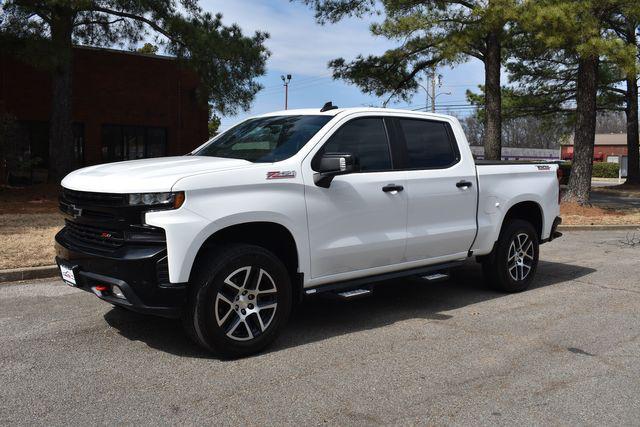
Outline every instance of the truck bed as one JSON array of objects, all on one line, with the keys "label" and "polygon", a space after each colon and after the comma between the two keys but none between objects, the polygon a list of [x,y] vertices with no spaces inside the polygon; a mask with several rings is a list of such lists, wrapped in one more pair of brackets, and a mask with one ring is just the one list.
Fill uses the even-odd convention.
[{"label": "truck bed", "polygon": [[475,164],[478,166],[495,165],[507,165],[530,164],[557,164],[553,161],[539,160],[499,160],[501,161],[493,160],[475,160]]}]

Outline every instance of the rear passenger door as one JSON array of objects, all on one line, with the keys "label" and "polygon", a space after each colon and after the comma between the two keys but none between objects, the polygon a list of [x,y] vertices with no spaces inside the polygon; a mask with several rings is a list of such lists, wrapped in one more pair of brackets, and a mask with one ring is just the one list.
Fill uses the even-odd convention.
[{"label": "rear passenger door", "polygon": [[477,186],[474,161],[463,161],[450,125],[447,121],[428,120],[416,118],[395,118],[394,122],[396,134],[403,152],[403,164],[406,171],[408,206],[407,241],[405,257],[407,261],[429,260],[437,262],[465,257],[475,237],[476,229]]}]

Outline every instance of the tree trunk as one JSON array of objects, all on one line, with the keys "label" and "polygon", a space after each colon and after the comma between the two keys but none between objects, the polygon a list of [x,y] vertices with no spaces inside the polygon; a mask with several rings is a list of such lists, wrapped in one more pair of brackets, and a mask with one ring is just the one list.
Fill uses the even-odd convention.
[{"label": "tree trunk", "polygon": [[581,204],[588,204],[590,196],[596,123],[597,72],[599,61],[597,56],[580,58],[578,65],[576,100],[577,100],[575,133],[574,138],[574,156],[569,183],[568,190],[563,200],[577,202]]},{"label": "tree trunk", "polygon": [[500,34],[497,30],[488,35],[486,42],[486,51],[484,60],[485,72],[485,120],[484,147],[485,159],[490,160],[501,160],[502,117],[501,108],[501,85],[500,81],[501,63],[501,47]]},{"label": "tree trunk", "polygon": [[[639,120],[638,111],[638,79],[636,73],[627,76],[626,107],[627,131],[628,163],[626,184],[640,184],[640,159],[639,146],[640,136],[638,120]],[[635,32],[637,26],[631,25],[627,32],[627,38],[630,45],[637,46],[637,38]]]},{"label": "tree trunk", "polygon": [[636,76],[631,76],[627,78],[627,93],[626,98],[627,106],[626,110],[627,122],[627,141],[628,153],[627,184],[640,184],[640,152],[639,142],[640,140],[638,106],[638,81]]},{"label": "tree trunk", "polygon": [[51,28],[51,35],[53,50],[55,55],[52,73],[52,100],[49,133],[49,181],[57,183],[68,173],[76,168],[76,157],[74,151],[74,145],[72,127],[72,36],[73,16],[69,11],[59,11],[52,17]]}]

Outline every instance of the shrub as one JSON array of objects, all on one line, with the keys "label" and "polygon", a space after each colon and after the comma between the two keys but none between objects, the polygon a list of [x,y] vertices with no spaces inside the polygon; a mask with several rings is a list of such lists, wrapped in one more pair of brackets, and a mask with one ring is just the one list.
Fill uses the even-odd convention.
[{"label": "shrub", "polygon": [[615,163],[595,162],[593,165],[593,172],[591,176],[601,178],[618,178],[619,174],[619,164]]}]

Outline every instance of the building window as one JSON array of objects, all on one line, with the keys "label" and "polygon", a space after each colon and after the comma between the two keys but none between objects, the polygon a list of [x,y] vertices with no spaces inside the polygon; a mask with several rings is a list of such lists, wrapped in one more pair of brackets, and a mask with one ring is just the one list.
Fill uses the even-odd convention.
[{"label": "building window", "polygon": [[[49,123],[37,121],[18,121],[18,145],[24,154],[28,156],[35,166],[46,168],[49,166]],[[84,124],[75,122],[72,125],[72,132],[74,144],[74,154],[79,165],[84,165]]]},{"label": "building window", "polygon": [[74,151],[75,157],[79,165],[84,165],[84,146],[85,142],[84,133],[84,123],[73,123],[72,126],[74,145]]},{"label": "building window", "polygon": [[107,162],[125,160],[130,160],[153,157],[166,156],[167,134],[166,128],[154,127],[129,126],[113,125],[103,125],[102,130],[102,155],[103,161]]}]

